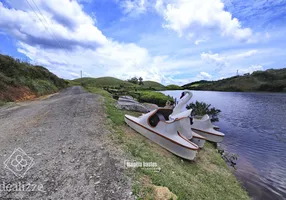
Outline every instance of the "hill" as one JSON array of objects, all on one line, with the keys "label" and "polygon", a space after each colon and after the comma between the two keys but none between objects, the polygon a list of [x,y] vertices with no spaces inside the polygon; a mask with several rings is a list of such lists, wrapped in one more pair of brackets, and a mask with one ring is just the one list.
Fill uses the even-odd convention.
[{"label": "hill", "polygon": [[251,74],[245,74],[241,76],[236,76],[216,81],[207,81],[203,80],[190,83],[182,86],[184,89],[199,90],[227,91],[256,91],[279,92],[286,92],[286,68],[281,69],[269,69],[265,71],[256,71]]},{"label": "hill", "polygon": [[45,68],[41,66],[35,66],[25,62],[13,58],[9,56],[0,54],[0,101],[14,101],[18,100],[31,99],[38,96],[52,93],[56,92],[60,89],[66,87],[67,84],[66,81],[58,77]]},{"label": "hill", "polygon": [[168,84],[165,88],[167,89],[165,90],[182,90],[183,88],[183,87],[173,84],[169,85]]},{"label": "hill", "polygon": [[164,90],[165,88],[165,86],[157,82],[153,81],[143,81],[144,85],[139,85],[126,81],[112,77],[108,77],[92,78],[87,77],[81,79],[79,78],[72,81],[74,84],[78,84],[82,83],[84,86],[97,87],[101,87],[128,88],[133,88],[147,90],[145,89],[156,90]]},{"label": "hill", "polygon": [[95,87],[131,87],[137,87],[139,86],[132,83],[125,81],[112,77],[101,77],[99,78],[90,78],[74,79],[73,81],[80,83],[81,83],[86,86]]},{"label": "hill", "polygon": [[165,86],[157,82],[153,81],[143,81],[144,85],[141,87],[148,89],[160,90],[164,90],[165,88]]}]

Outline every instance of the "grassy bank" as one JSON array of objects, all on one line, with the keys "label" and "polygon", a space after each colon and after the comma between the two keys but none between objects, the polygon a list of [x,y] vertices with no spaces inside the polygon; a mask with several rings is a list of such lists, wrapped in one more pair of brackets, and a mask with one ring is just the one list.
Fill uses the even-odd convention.
[{"label": "grassy bank", "polygon": [[[148,162],[156,162],[161,171],[159,172],[138,168],[131,170],[133,175],[133,193],[140,199],[156,199],[156,193],[154,189],[154,185],[168,187],[170,191],[176,195],[180,199],[217,199],[221,200],[238,199],[249,199],[247,193],[243,190],[238,182],[212,144],[206,143],[205,147],[200,151],[195,162],[186,161],[172,154],[134,131],[125,125],[124,119],[124,115],[127,111],[118,110],[114,105],[115,101],[110,93],[102,89],[91,87],[87,87],[88,91],[104,96],[105,100],[106,112],[109,119],[108,126],[113,134],[110,136],[114,143],[125,151],[132,160]],[[139,113],[130,113],[134,115],[139,115]]]},{"label": "grassy bank", "polygon": [[0,101],[4,102],[22,100],[35,98],[35,97],[56,92],[60,89],[66,87],[67,84],[66,81],[58,77],[45,68],[41,66],[32,65],[26,62],[23,62],[17,59],[12,58],[12,57],[0,54]]}]

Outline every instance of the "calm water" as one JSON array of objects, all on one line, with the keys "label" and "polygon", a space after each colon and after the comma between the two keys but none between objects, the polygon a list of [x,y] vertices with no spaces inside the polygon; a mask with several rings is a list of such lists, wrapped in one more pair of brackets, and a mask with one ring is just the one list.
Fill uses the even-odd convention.
[{"label": "calm water", "polygon": [[[220,120],[217,124],[220,128],[221,132],[225,133],[225,138],[221,145],[228,151],[239,155],[237,166],[236,175],[246,188],[250,195],[255,199],[286,199],[286,94],[276,93],[251,93],[229,92],[193,91],[193,97],[191,101],[199,100],[211,104],[222,111],[220,115]],[[182,91],[164,91],[163,93],[179,99],[180,95]]]}]

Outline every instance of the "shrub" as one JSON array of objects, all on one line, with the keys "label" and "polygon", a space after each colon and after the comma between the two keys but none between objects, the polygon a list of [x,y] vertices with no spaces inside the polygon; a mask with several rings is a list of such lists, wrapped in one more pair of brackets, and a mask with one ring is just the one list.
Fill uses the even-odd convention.
[{"label": "shrub", "polygon": [[195,103],[191,103],[185,107],[188,109],[192,109],[195,111],[193,111],[195,115],[202,116],[206,114],[208,114],[210,116],[211,122],[215,122],[219,121],[218,115],[222,111],[213,107],[211,108],[211,104],[207,104],[203,102],[200,102],[196,101]]},{"label": "shrub", "polygon": [[168,96],[165,95],[159,92],[151,91],[141,91],[138,96],[137,98],[139,102],[142,102],[153,103],[157,105],[162,107],[165,106],[165,105],[168,100],[174,103],[174,99],[172,97]]},{"label": "shrub", "polygon": [[29,88],[30,88],[34,91],[39,95],[44,95],[49,93],[58,91],[58,89],[51,81],[35,79],[36,80],[31,80],[29,83]]},{"label": "shrub", "polygon": [[[19,59],[15,59],[9,56],[3,55],[0,54],[0,93],[2,90],[12,94],[12,91],[6,91],[9,90],[13,90],[14,87],[27,87],[31,90],[38,95],[46,94],[57,91],[59,89],[63,88],[67,86],[68,82],[58,77],[54,74],[50,72],[45,68],[41,66],[35,66],[25,62],[20,61]],[[1,100],[7,100],[6,98]],[[7,98],[9,97],[4,97]]]},{"label": "shrub", "polygon": [[172,84],[165,87],[167,88],[165,89],[170,90],[182,90],[183,88],[182,87],[177,85]]}]

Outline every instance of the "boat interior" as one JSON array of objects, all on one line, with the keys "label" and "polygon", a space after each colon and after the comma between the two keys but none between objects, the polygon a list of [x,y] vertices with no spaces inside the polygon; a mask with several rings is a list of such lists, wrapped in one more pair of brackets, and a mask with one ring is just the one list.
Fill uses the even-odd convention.
[{"label": "boat interior", "polygon": [[173,111],[172,109],[157,109],[157,111],[151,115],[148,119],[149,125],[152,127],[156,127],[160,120],[161,121],[168,121],[169,119],[169,115],[171,115]]}]

